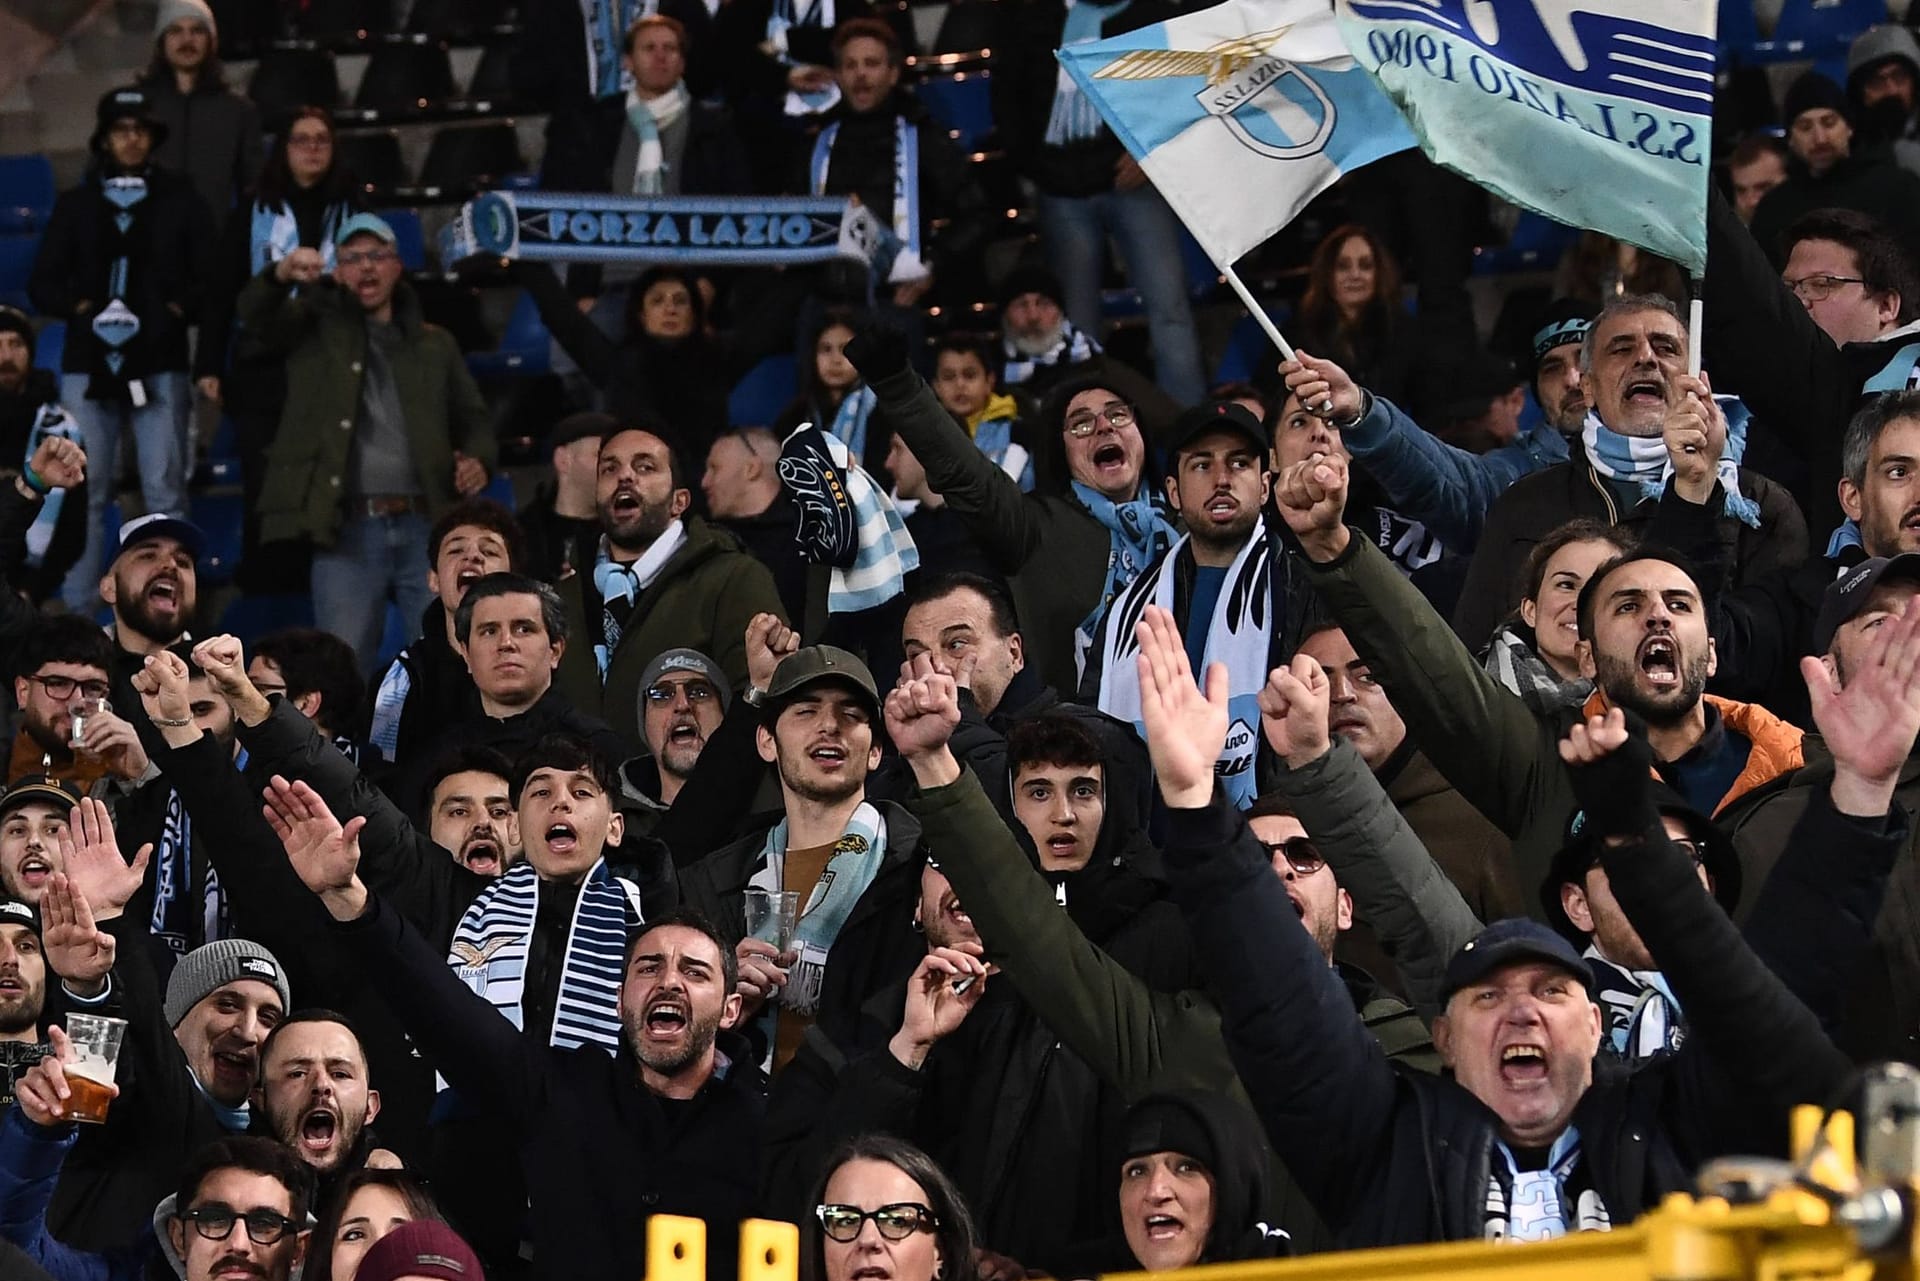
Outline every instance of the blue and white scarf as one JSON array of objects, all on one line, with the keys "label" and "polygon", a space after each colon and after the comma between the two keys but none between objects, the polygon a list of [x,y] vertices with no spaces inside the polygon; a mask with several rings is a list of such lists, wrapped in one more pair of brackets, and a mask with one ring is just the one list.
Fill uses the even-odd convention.
[{"label": "blue and white scarf", "polygon": [[[1490,1174],[1487,1197],[1485,1233],[1488,1240],[1539,1241],[1562,1237],[1570,1231],[1611,1231],[1611,1216],[1594,1187],[1577,1187],[1581,1153],[1579,1131],[1570,1125],[1552,1145],[1543,1169],[1521,1171],[1506,1143],[1495,1139],[1494,1148],[1501,1167]],[[1573,1202],[1571,1218],[1568,1205],[1570,1195]]]},{"label": "blue and white scarf", "polygon": [[447,961],[460,979],[522,1031],[534,1031],[557,1050],[594,1046],[614,1055],[619,1049],[622,1027],[618,1005],[627,932],[643,920],[637,887],[612,873],[603,858],[590,869],[578,895],[568,933],[552,1026],[544,1029],[525,1029],[523,1019],[524,987],[541,886],[537,870],[524,858],[480,894],[464,913],[453,937]]},{"label": "blue and white scarf", "polygon": [[631,74],[623,64],[627,32],[634,22],[653,13],[658,0],[579,0],[585,32],[589,96],[596,99],[612,97],[626,92],[632,85]]},{"label": "blue and white scarf", "polygon": [[[26,536],[27,564],[37,568],[44,565],[66,497],[66,489],[55,488],[48,493]],[[24,462],[30,462],[41,441],[49,436],[56,436],[85,446],[79,426],[56,401],[40,406],[28,435]]]},{"label": "blue and white scarf", "polygon": [[831,435],[844,443],[854,459],[864,459],[866,455],[868,424],[878,399],[872,389],[862,383],[847,392],[836,409],[828,430]]},{"label": "blue and white scarf", "polygon": [[1102,618],[1118,596],[1162,557],[1178,535],[1159,498],[1143,484],[1136,499],[1118,504],[1081,482],[1073,480],[1070,491],[1096,521],[1110,532],[1109,560],[1101,598],[1076,630],[1076,667],[1084,671],[1085,658]]},{"label": "blue and white scarf", "polygon": [[[140,317],[127,305],[132,267],[131,252],[134,211],[148,196],[148,185],[144,176],[126,175],[104,179],[101,194],[114,209],[113,220],[118,236],[116,256],[110,263],[107,288],[108,302],[94,315],[90,328],[101,346],[103,364],[111,378],[119,379],[125,370],[128,345],[137,338],[143,327]],[[147,402],[146,391],[140,378],[129,378],[123,386],[134,408],[143,408]],[[113,394],[106,388],[90,387],[89,398],[108,398]]]},{"label": "blue and white scarf", "polygon": [[686,112],[690,103],[690,94],[682,80],[665,93],[650,99],[640,99],[637,87],[628,90],[626,110],[627,119],[638,140],[635,171],[632,177],[630,191],[636,195],[663,195],[667,165],[659,131],[677,122]]},{"label": "blue and white scarf", "polygon": [[[1096,137],[1103,127],[1101,116],[1063,64],[1057,72],[1056,90],[1044,139],[1046,146],[1064,146]],[[1130,0],[1117,0],[1113,3],[1098,4],[1083,0],[1066,0],[1066,14],[1059,45],[1061,49],[1100,39],[1105,20],[1127,6]]]},{"label": "blue and white scarf", "polygon": [[799,512],[797,534],[805,560],[830,564],[829,614],[854,613],[883,603],[904,591],[904,576],[920,566],[917,548],[892,500],[862,467],[846,444],[804,422],[784,441],[776,472]]},{"label": "blue and white scarf", "polygon": [[1016,481],[1023,492],[1031,492],[1034,482],[1034,473],[1031,456],[1027,449],[1012,439],[1013,418],[995,418],[981,421],[974,429],[973,438],[975,445],[1008,476]]},{"label": "blue and white scarf", "polygon": [[1069,366],[1081,363],[1101,353],[1103,349],[1099,343],[1063,317],[1061,338],[1047,352],[1034,356],[1023,355],[1010,339],[1003,338],[1003,363],[1001,385],[1007,387],[1021,384],[1032,378],[1037,371],[1059,365]]},{"label": "blue and white scarf", "polygon": [[[1595,471],[1608,478],[1636,483],[1644,500],[1658,500],[1674,471],[1663,437],[1631,437],[1604,427],[1595,411],[1589,410],[1582,432],[1586,455]],[[1727,421],[1727,440],[1715,472],[1725,492],[1723,514],[1753,528],[1760,528],[1760,512],[1757,503],[1739,489],[1739,468],[1746,442],[1749,412],[1735,397],[1716,396]]]},{"label": "blue and white scarf", "polygon": [[683,523],[675,518],[636,561],[626,565],[612,559],[609,541],[602,536],[593,576],[595,586],[601,597],[600,635],[595,645],[595,658],[603,684],[611,661],[635,609],[641,593],[650,586],[687,538]]},{"label": "blue and white scarf", "polygon": [[[779,998],[779,1008],[807,1017],[817,1013],[828,954],[854,907],[885,861],[887,846],[886,823],[872,803],[863,801],[853,814],[819,878],[803,900],[791,945],[798,955]],[[784,889],[784,860],[789,838],[789,823],[784,819],[769,832],[762,847],[762,866],[748,885],[776,891]]]},{"label": "blue and white scarf", "polygon": [[[789,51],[789,31],[795,27],[808,27],[830,32],[836,24],[835,0],[813,0],[804,11],[796,9],[795,0],[774,0],[765,31],[765,40],[777,61],[788,68],[796,65]],[[830,110],[840,99],[838,85],[831,82],[822,89],[804,92],[789,89],[784,104],[784,113],[791,117],[812,115]]]},{"label": "blue and white scarf", "polygon": [[1638,1063],[1679,1049],[1685,1039],[1685,1026],[1679,1002],[1662,974],[1656,971],[1630,971],[1602,957],[1596,945],[1590,944],[1584,954],[1596,976],[1595,998],[1602,1011],[1608,1044],[1625,1062]]},{"label": "blue and white scarf", "polygon": [[[874,277],[896,284],[924,279],[929,273],[922,251],[921,234],[918,131],[904,116],[894,116],[895,136],[893,198],[891,216],[891,241],[885,235],[873,258]],[[810,165],[810,194],[825,195],[832,153],[842,123],[837,120],[821,130],[813,148]]]},{"label": "blue and white scarf", "polygon": [[[285,203],[273,208],[256,201],[252,206],[249,250],[250,274],[258,275],[269,265],[281,261],[301,245],[296,217]],[[347,214],[345,207],[337,203],[328,206],[324,212],[322,233],[318,250],[322,257],[325,270],[330,273],[334,270],[336,259],[335,232]]]},{"label": "blue and white scarf", "polygon": [[[210,861],[206,866],[205,881],[197,902],[192,893],[192,820],[178,791],[169,789],[162,830],[151,857],[154,891],[148,933],[180,957],[203,944],[232,936],[230,911],[216,870]],[[233,766],[243,770],[246,756],[243,748]]]},{"label": "blue and white scarf", "polygon": [[[1187,618],[1184,627],[1207,626],[1205,664],[1194,678],[1203,684],[1206,665],[1225,663],[1229,678],[1229,730],[1214,770],[1218,781],[1235,807],[1250,805],[1258,791],[1254,767],[1258,737],[1259,714],[1257,695],[1267,682],[1273,625],[1272,550],[1264,522],[1259,522],[1229,568],[1210,620]],[[1174,611],[1178,561],[1188,539],[1184,535],[1156,564],[1119,596],[1105,621],[1100,650],[1099,710],[1131,724],[1144,737],[1135,630],[1148,604]]]}]

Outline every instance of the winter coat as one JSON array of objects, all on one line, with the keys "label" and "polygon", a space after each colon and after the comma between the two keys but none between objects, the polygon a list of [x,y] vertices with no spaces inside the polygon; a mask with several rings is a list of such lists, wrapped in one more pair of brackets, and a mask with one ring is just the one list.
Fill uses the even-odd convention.
[{"label": "winter coat", "polygon": [[260,173],[265,154],[261,116],[251,100],[227,87],[218,77],[204,77],[191,93],[181,94],[172,70],[143,80],[154,117],[166,128],[166,138],[153,150],[153,162],[187,176],[212,218],[224,221],[239,194],[251,189]]},{"label": "winter coat", "polygon": [[463,657],[448,639],[445,606],[436,598],[423,615],[420,636],[397,655],[380,681],[372,685],[369,739],[390,764],[433,753],[446,727],[480,715],[479,695]]},{"label": "winter coat", "polygon": [[[269,469],[259,500],[262,541],[308,538],[318,547],[332,547],[346,518],[345,498],[354,434],[362,414],[362,387],[368,340],[366,315],[355,297],[325,281],[294,294],[268,267],[246,285],[237,304],[240,323],[268,350],[286,353],[288,394],[279,430],[269,451]],[[491,415],[451,334],[423,319],[418,295],[402,280],[393,296],[393,318],[404,337],[390,362],[417,477],[433,520],[459,501],[454,485],[455,451],[463,452],[493,469],[497,454]]]}]

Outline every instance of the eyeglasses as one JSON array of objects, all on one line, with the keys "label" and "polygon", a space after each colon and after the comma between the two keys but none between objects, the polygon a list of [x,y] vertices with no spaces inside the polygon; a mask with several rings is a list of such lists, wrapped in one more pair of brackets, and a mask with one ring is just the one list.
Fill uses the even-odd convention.
[{"label": "eyeglasses", "polygon": [[337,261],[339,265],[350,269],[365,265],[379,265],[398,259],[398,253],[390,248],[350,252],[338,254]]},{"label": "eyeglasses", "polygon": [[1134,408],[1124,404],[1116,403],[1097,411],[1077,414],[1065,421],[1064,428],[1067,434],[1076,438],[1084,438],[1093,434],[1097,429],[1099,422],[1103,419],[1116,430],[1124,429],[1135,424]]},{"label": "eyeglasses", "polygon": [[658,683],[648,686],[642,693],[648,702],[662,705],[671,704],[683,692],[689,703],[698,704],[713,700],[718,697],[717,690],[709,683],[702,680],[694,680],[676,684]]},{"label": "eyeglasses", "polygon": [[316,149],[331,146],[333,140],[330,134],[324,133],[319,133],[311,135],[293,135],[288,138],[287,144],[288,148]]},{"label": "eyeglasses", "polygon": [[826,1235],[837,1242],[848,1243],[858,1238],[866,1221],[871,1219],[882,1237],[890,1241],[900,1241],[919,1231],[933,1232],[940,1223],[929,1207],[917,1203],[903,1202],[884,1205],[870,1212],[853,1205],[837,1204],[823,1204],[816,1207],[815,1214]]},{"label": "eyeglasses", "polygon": [[1704,859],[1705,847],[1701,844],[1689,839],[1677,839],[1669,838],[1672,845],[1688,856],[1696,867],[1704,867]]},{"label": "eyeglasses", "polygon": [[207,1240],[224,1241],[230,1237],[237,1223],[244,1222],[248,1236],[255,1244],[270,1245],[279,1241],[297,1225],[291,1218],[269,1210],[259,1209],[241,1213],[223,1204],[217,1203],[192,1209],[178,1217],[193,1224],[198,1234]]},{"label": "eyeglasses", "polygon": [[1280,842],[1262,842],[1271,857],[1283,857],[1298,876],[1312,876],[1326,865],[1324,857],[1310,839],[1304,836],[1296,836]]},{"label": "eyeglasses", "polygon": [[1838,276],[1821,273],[1783,281],[1796,296],[1806,301],[1818,302],[1827,300],[1839,287],[1848,284],[1868,284],[1864,278]]},{"label": "eyeglasses", "polygon": [[41,685],[48,697],[56,701],[64,701],[70,698],[77,692],[89,699],[105,698],[111,690],[107,682],[96,680],[78,680],[70,677],[55,675],[51,676],[34,676],[27,678]]}]

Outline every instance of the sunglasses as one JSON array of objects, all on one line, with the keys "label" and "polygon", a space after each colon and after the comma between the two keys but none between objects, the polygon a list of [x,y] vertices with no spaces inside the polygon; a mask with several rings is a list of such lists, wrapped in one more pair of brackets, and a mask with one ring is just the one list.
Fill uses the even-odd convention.
[{"label": "sunglasses", "polygon": [[917,1203],[903,1202],[884,1205],[872,1211],[863,1211],[857,1206],[842,1204],[823,1204],[816,1207],[815,1215],[826,1235],[836,1242],[849,1243],[858,1238],[867,1220],[871,1219],[882,1237],[890,1241],[900,1241],[919,1231],[933,1232],[940,1223],[929,1207]]},{"label": "sunglasses", "polygon": [[1280,842],[1262,842],[1271,857],[1283,857],[1297,875],[1310,876],[1322,869],[1326,864],[1324,857],[1310,839],[1304,836],[1295,836]]}]

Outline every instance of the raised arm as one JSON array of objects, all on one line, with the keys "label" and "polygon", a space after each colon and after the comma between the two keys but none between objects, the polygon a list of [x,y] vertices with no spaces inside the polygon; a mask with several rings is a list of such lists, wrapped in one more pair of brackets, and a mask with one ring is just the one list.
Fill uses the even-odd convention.
[{"label": "raised arm", "polygon": [[[74,1124],[65,1117],[65,1104],[71,1093],[60,1065],[72,1057],[70,1042],[58,1027],[49,1030],[53,1053],[25,1073],[15,1085],[16,1105],[0,1116],[0,1235],[17,1247],[57,1281],[107,1281],[114,1273],[110,1256],[81,1250],[56,1239],[47,1226],[47,1213],[57,1181],[78,1136]],[[108,1086],[110,1093],[118,1095],[118,1087]]]},{"label": "raised arm", "polygon": [[885,712],[889,737],[908,762],[919,788],[907,805],[920,820],[928,847],[940,851],[942,868],[987,947],[987,955],[1056,1036],[1107,1083],[1131,1099],[1164,1087],[1229,1088],[1235,1077],[1220,1040],[1218,1012],[1196,993],[1158,994],[1084,936],[1059,907],[1049,885],[1029,861],[973,774],[963,772],[946,744],[959,713],[951,678],[936,671],[929,655],[914,658],[910,677],[888,696]]},{"label": "raised arm", "polygon": [[1288,799],[1300,821],[1394,961],[1417,1009],[1427,1022],[1442,1011],[1445,966],[1457,950],[1479,932],[1482,923],[1403,818],[1352,744],[1329,735],[1329,683],[1318,662],[1299,654],[1289,668],[1274,669],[1259,696],[1263,732],[1282,765],[1275,788]]},{"label": "raised arm", "polygon": [[1489,507],[1518,477],[1567,458],[1567,448],[1557,433],[1550,432],[1478,455],[1439,440],[1389,401],[1359,387],[1339,365],[1303,352],[1280,367],[1288,388],[1305,404],[1332,403],[1332,418],[1348,451],[1386,491],[1400,512],[1424,523],[1458,551],[1470,551],[1477,541]]},{"label": "raised arm", "polygon": [[1215,787],[1214,764],[1228,731],[1227,676],[1224,664],[1210,665],[1205,694],[1197,687],[1171,614],[1149,606],[1139,626],[1141,703],[1150,755],[1168,812],[1167,868],[1201,960],[1219,996],[1227,1047],[1272,1147],[1337,1234],[1364,1199],[1363,1189],[1388,1135],[1396,1087],[1395,1074],[1380,1046],[1362,1027],[1345,986],[1313,942],[1244,818]]},{"label": "raised arm", "polygon": [[371,895],[357,874],[362,818],[352,818],[343,826],[311,787],[275,776],[263,812],[279,838],[296,873],[340,925],[370,973],[388,976],[381,989],[408,1033],[451,1084],[480,1098],[517,1123],[531,1119],[536,1056],[545,1054],[544,1046],[527,1038],[493,1006],[458,979],[441,954],[403,918]]},{"label": "raised arm", "polygon": [[972,442],[910,365],[906,336],[891,327],[870,324],[848,344],[846,354],[876,394],[879,410],[925,468],[929,484],[963,520],[1005,573],[1015,572],[1037,551],[1043,532],[1033,513],[1033,505],[1013,478],[1008,476]]},{"label": "raised arm", "polygon": [[1344,459],[1316,456],[1291,467],[1275,486],[1281,514],[1300,541],[1314,586],[1407,724],[1409,735],[1469,803],[1510,836],[1520,832],[1547,778],[1562,767],[1545,747],[1541,727],[1523,701],[1489,675],[1418,590],[1366,538],[1354,538],[1342,522],[1349,474]]}]

